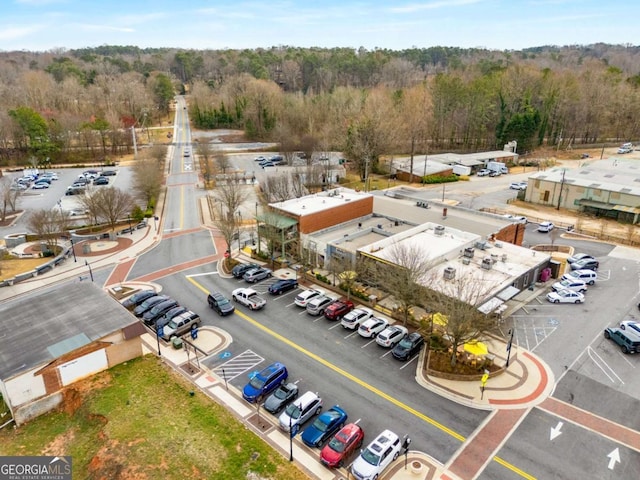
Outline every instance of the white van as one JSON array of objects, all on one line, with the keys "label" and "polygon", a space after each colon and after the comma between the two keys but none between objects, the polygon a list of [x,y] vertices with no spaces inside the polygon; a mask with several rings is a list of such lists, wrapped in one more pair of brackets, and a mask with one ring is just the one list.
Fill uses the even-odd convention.
[{"label": "white van", "polygon": [[594,285],[597,279],[597,274],[595,271],[586,269],[578,269],[564,274],[562,277],[562,280],[570,280],[568,281],[577,280],[581,280],[589,285]]}]

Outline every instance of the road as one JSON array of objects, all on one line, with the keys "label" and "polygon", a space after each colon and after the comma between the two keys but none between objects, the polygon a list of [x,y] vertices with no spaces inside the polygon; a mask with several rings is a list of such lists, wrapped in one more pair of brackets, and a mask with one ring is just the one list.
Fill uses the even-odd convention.
[{"label": "road", "polygon": [[[302,391],[316,390],[323,399],[325,408],[337,403],[346,409],[352,420],[359,420],[369,438],[386,427],[412,438],[412,449],[424,451],[445,465],[491,416],[488,412],[469,409],[423,389],[415,381],[415,359],[405,364],[394,360],[387,351],[325,319],[311,317],[293,305],[294,292],[276,298],[267,296],[269,305],[261,312],[250,312],[240,307],[235,315],[221,318],[208,308],[203,291],[218,290],[228,295],[239,281],[219,277],[215,263],[222,253],[213,232],[201,225],[198,203],[204,192],[197,187],[197,167],[193,162],[193,147],[189,157],[184,156],[185,147],[192,145],[184,99],[179,98],[176,114],[176,133],[168,164],[167,195],[162,220],[158,226],[161,239],[153,249],[130,262],[127,280],[153,281],[163,286],[163,291],[202,316],[204,323],[221,327],[234,338],[227,351],[204,362],[238,389],[243,387],[250,374],[277,360],[285,363]],[[516,343],[535,352],[551,366],[557,381],[551,401],[522,413],[522,419],[501,441],[494,460],[488,463],[477,477],[482,479],[549,478],[571,480],[577,478],[640,479],[640,447],[625,441],[615,426],[619,424],[637,432],[640,427],[638,416],[640,384],[637,373],[637,358],[623,355],[602,337],[602,329],[634,314],[638,293],[639,264],[621,255],[613,245],[558,239],[601,258],[598,284],[590,288],[584,305],[552,305],[539,297],[514,314],[504,328],[513,328]],[[485,178],[424,190],[424,199],[455,199],[470,208],[494,207],[517,194],[506,186],[524,175]],[[231,155],[232,164],[247,171],[253,167],[259,180],[263,173],[253,165],[253,154]],[[528,225],[524,236],[527,244],[548,243],[548,236],[535,232],[535,225]],[[109,268],[94,272],[96,282],[102,284],[109,278]],[[255,285],[263,293],[272,279]],[[70,178],[58,180],[62,189],[75,173],[69,171]],[[603,420],[607,434],[593,422]],[[125,182],[126,174],[119,173],[118,182]],[[253,215],[252,208],[247,208],[247,219]],[[25,231],[24,225],[17,225],[17,231]],[[61,192],[52,192],[49,201]]]}]

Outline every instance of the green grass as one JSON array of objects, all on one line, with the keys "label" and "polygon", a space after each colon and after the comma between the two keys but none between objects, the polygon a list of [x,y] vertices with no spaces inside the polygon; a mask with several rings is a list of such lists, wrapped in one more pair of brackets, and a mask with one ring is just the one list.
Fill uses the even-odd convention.
[{"label": "green grass", "polygon": [[224,409],[198,391],[191,397],[192,386],[151,355],[118,366],[84,381],[75,400],[66,403],[77,407],[73,413],[57,412],[42,416],[17,429],[7,428],[0,432],[0,455],[73,455],[74,478],[201,479],[232,480],[246,478],[249,472],[254,472],[259,478],[285,480],[306,479],[305,475]]}]

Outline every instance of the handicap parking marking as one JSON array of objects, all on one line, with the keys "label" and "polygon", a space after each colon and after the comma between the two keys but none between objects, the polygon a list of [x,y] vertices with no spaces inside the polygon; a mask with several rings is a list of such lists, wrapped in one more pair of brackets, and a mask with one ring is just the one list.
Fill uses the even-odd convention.
[{"label": "handicap parking marking", "polygon": [[224,352],[218,357],[224,359],[229,358],[229,360],[212,368],[214,373],[226,379],[227,381],[232,380],[245,373],[253,369],[265,360],[263,357],[250,350],[247,350],[232,358],[231,352]]}]

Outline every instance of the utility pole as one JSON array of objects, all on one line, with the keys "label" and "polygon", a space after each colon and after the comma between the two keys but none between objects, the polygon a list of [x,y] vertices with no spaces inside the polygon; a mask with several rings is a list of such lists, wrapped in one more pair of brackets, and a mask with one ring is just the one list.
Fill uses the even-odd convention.
[{"label": "utility pole", "polygon": [[562,192],[564,187],[565,181],[565,177],[566,169],[563,169],[562,172],[562,176],[560,185],[560,189],[558,197],[558,201],[557,205],[556,210],[559,210],[561,203],[562,196]]}]

